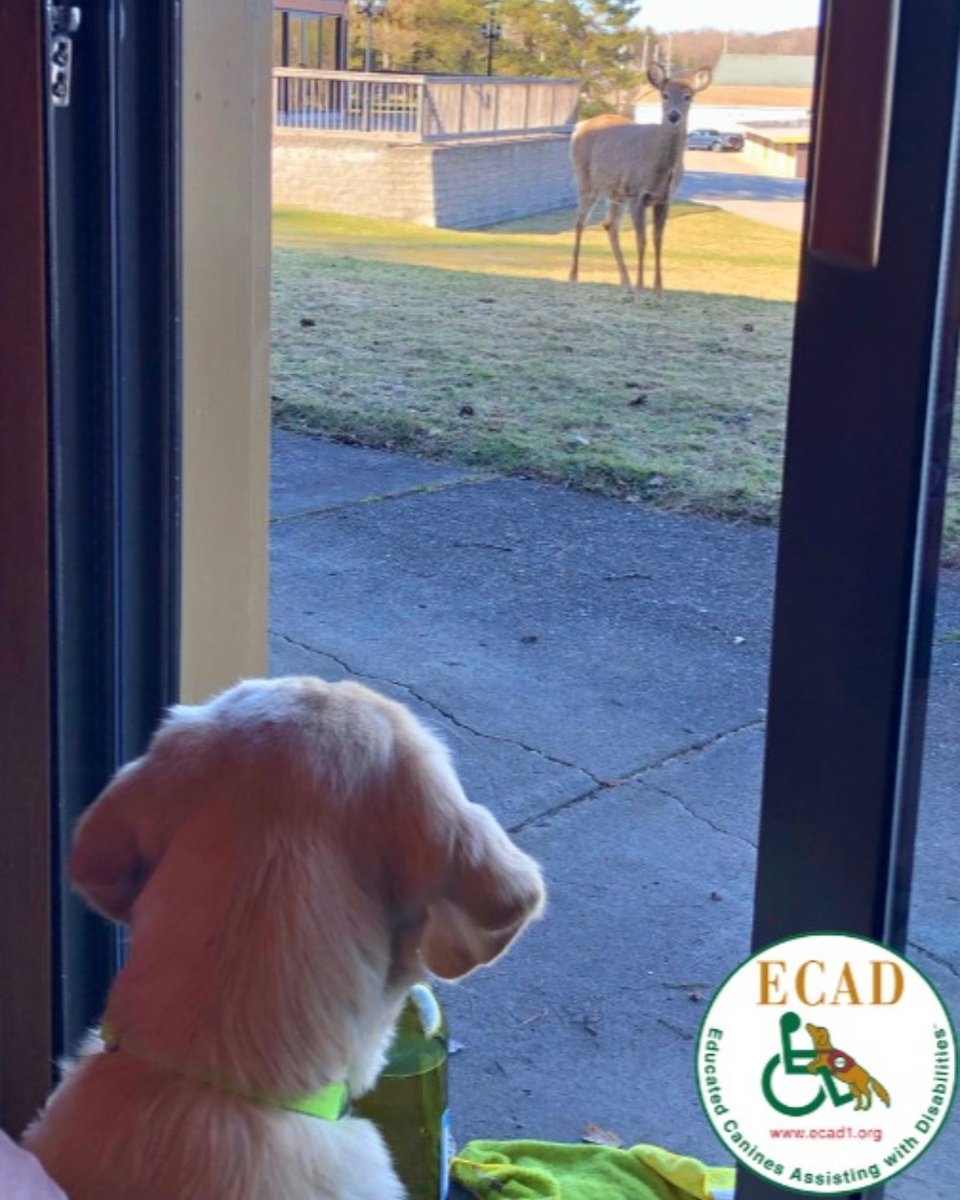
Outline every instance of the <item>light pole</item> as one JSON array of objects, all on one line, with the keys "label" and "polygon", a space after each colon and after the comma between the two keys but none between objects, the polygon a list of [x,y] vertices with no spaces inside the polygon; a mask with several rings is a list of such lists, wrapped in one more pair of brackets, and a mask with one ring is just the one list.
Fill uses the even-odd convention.
[{"label": "light pole", "polygon": [[486,73],[488,77],[493,75],[493,58],[495,42],[499,40],[502,34],[502,29],[496,18],[499,5],[498,0],[489,0],[485,5],[489,19],[481,26],[481,34],[487,42],[487,54]]},{"label": "light pole", "polygon": [[372,42],[373,20],[383,15],[387,7],[388,0],[355,0],[355,7],[358,14],[364,17],[366,22],[365,35],[365,46],[364,69],[368,74],[372,69],[372,63],[373,49]]}]

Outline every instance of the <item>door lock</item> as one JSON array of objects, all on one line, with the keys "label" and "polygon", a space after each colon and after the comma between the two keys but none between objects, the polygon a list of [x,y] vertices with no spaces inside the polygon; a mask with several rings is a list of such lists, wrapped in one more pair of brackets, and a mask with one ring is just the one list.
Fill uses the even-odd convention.
[{"label": "door lock", "polygon": [[50,98],[54,107],[66,107],[70,105],[73,61],[73,36],[80,27],[82,10],[76,6],[49,4],[48,9],[48,71]]}]

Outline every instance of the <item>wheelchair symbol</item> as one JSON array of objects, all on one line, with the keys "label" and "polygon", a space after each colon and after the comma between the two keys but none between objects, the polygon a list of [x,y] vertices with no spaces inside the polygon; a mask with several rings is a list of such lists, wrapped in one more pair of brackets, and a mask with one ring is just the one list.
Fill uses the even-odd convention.
[{"label": "wheelchair symbol", "polygon": [[[817,1056],[814,1049],[795,1049],[792,1043],[792,1036],[801,1028],[802,1022],[797,1014],[790,1012],[780,1018],[781,1051],[768,1061],[762,1074],[762,1089],[767,1102],[779,1112],[788,1116],[804,1116],[816,1111],[828,1097],[836,1107],[849,1102],[854,1098],[851,1094],[841,1094],[828,1070],[822,1067],[812,1073],[807,1070],[808,1064]],[[805,1076],[816,1088],[816,1092],[808,1102],[799,1104],[788,1104],[778,1098],[774,1090],[774,1080],[779,1067],[787,1075]]]}]

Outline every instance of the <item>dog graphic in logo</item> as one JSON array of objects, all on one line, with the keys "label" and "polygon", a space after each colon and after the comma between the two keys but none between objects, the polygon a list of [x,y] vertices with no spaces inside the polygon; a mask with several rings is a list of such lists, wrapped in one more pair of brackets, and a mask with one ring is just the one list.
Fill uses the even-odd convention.
[{"label": "dog graphic in logo", "polygon": [[806,1067],[807,1071],[813,1073],[821,1069],[827,1069],[831,1076],[847,1084],[855,1101],[855,1110],[865,1110],[871,1107],[873,1097],[871,1090],[889,1107],[890,1097],[886,1089],[848,1054],[833,1047],[828,1029],[808,1022],[806,1029],[814,1044],[815,1057]]}]

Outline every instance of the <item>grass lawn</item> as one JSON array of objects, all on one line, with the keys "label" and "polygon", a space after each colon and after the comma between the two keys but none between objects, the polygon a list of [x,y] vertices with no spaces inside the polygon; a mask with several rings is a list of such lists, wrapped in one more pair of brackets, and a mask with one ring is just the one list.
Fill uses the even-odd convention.
[{"label": "grass lawn", "polygon": [[[604,232],[596,226],[585,235],[580,287],[566,283],[571,245],[570,211],[478,231],[445,231],[391,222],[280,210],[275,215],[273,385],[275,416],[284,427],[538,478],[708,516],[766,522],[776,518],[798,251],[797,235],[705,207],[677,205],[666,231],[664,300],[627,300],[614,285],[616,274]],[[960,526],[951,512],[947,558],[960,563]]]}]

